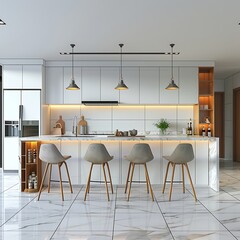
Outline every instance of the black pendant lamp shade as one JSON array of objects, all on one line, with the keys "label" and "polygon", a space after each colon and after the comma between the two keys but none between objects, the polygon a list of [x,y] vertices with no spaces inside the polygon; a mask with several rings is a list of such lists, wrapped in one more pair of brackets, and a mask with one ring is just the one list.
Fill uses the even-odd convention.
[{"label": "black pendant lamp shade", "polygon": [[0,25],[6,25],[6,24],[1,18],[0,21]]},{"label": "black pendant lamp shade", "polygon": [[72,76],[69,86],[65,89],[70,90],[78,90],[80,89],[75,82],[74,77],[74,50],[75,44],[70,44],[70,45],[72,48]]},{"label": "black pendant lamp shade", "polygon": [[171,48],[171,81],[167,87],[164,89],[169,90],[177,90],[179,88],[175,83],[173,77],[173,48],[175,44],[170,44]]},{"label": "black pendant lamp shade", "polygon": [[121,51],[121,60],[120,75],[120,80],[118,84],[115,88],[117,90],[127,90],[128,88],[124,82],[123,80],[122,71],[122,46],[123,48],[124,44],[119,44]]}]

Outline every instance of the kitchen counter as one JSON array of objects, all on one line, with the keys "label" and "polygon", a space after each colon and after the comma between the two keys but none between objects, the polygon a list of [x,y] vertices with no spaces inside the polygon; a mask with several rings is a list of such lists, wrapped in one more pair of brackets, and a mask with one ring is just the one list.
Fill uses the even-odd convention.
[{"label": "kitchen counter", "polygon": [[[73,157],[67,161],[73,184],[85,184],[87,180],[87,176],[90,166],[89,162],[84,160],[84,156],[89,144],[96,142],[100,142],[104,144],[109,152],[114,158],[109,164],[111,169],[113,184],[125,184],[129,162],[125,160],[125,156],[130,152],[134,144],[141,142],[149,143],[154,156],[154,160],[148,163],[148,167],[151,181],[154,184],[162,184],[166,169],[167,162],[162,156],[171,154],[175,148],[180,143],[191,143],[193,147],[195,156],[194,160],[189,163],[189,167],[193,182],[197,186],[208,186],[217,191],[219,190],[219,139],[214,137],[209,138],[195,135],[193,136],[179,135],[175,136],[171,135],[158,136],[148,135],[150,136],[121,137],[102,135],[67,136],[44,135],[37,137],[26,137],[20,138],[20,141],[27,142],[54,143],[63,154],[68,154]],[[136,170],[135,180],[145,181],[145,176],[144,169],[140,168]],[[181,169],[177,166],[175,173],[175,181],[181,181]],[[96,169],[93,175],[93,179],[102,179],[101,169]],[[58,173],[53,171],[53,175],[58,179]],[[186,177],[186,184],[188,184],[188,180]]]},{"label": "kitchen counter", "polygon": [[125,141],[130,140],[132,141],[137,140],[135,141],[144,140],[150,140],[148,141],[155,140],[202,140],[206,141],[206,140],[210,141],[214,141],[218,138],[213,137],[209,138],[210,137],[204,137],[197,135],[188,136],[186,135],[165,135],[161,136],[159,135],[139,136],[129,136],[125,137],[123,136],[105,135],[101,135],[97,134],[99,135],[80,135],[76,137],[77,136],[65,135],[60,136],[58,135],[43,135],[35,137],[23,137],[19,139],[22,141],[32,141],[51,140],[51,141],[58,140],[70,141],[77,140],[113,140],[120,141],[124,140]]}]

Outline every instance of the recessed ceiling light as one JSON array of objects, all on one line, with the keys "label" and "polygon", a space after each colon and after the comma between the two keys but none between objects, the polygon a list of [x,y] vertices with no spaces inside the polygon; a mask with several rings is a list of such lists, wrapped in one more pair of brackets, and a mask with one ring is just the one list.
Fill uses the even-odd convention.
[{"label": "recessed ceiling light", "polygon": [[1,18],[0,21],[0,25],[6,25],[6,24]]}]

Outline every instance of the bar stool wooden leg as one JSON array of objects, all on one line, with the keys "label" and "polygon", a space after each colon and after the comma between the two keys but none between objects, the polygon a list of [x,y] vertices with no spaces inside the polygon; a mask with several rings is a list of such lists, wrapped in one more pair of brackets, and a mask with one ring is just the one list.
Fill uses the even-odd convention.
[{"label": "bar stool wooden leg", "polygon": [[150,190],[150,192],[151,196],[153,202],[154,200],[154,198],[152,188],[150,181],[150,180],[147,168],[146,163],[144,164],[146,175],[147,180]]},{"label": "bar stool wooden leg", "polygon": [[164,183],[162,191],[162,193],[164,193],[166,185],[167,178],[169,169],[170,162],[168,162],[165,176]]},{"label": "bar stool wooden leg", "polygon": [[72,186],[69,173],[67,165],[65,161],[62,163],[64,163],[66,170],[67,174],[70,187],[70,190],[72,194],[73,192]]},{"label": "bar stool wooden leg", "polygon": [[113,188],[111,175],[109,165],[107,161],[106,163],[106,167],[107,165],[108,172],[110,183],[112,193],[113,195]]},{"label": "bar stool wooden leg", "polygon": [[188,175],[190,182],[193,192],[195,200],[196,202],[197,200],[196,193],[193,185],[191,177],[187,163],[184,164],[187,170],[188,174]]},{"label": "bar stool wooden leg", "polygon": [[146,183],[147,192],[149,195],[149,187],[148,178],[148,174],[146,166],[146,164],[144,164],[145,171]]},{"label": "bar stool wooden leg", "polygon": [[39,191],[38,198],[37,200],[39,201],[43,186],[44,181],[46,176],[47,171],[48,171],[49,164],[48,162],[45,168],[44,174],[42,180]]},{"label": "bar stool wooden leg", "polygon": [[90,190],[91,176],[94,163],[92,163],[92,166],[90,170],[90,177],[88,187],[88,195],[90,191]]},{"label": "bar stool wooden leg", "polygon": [[133,176],[135,165],[134,163],[130,163],[132,164],[132,170],[130,180],[128,192],[128,196],[127,201],[129,201],[131,189],[132,182]]},{"label": "bar stool wooden leg", "polygon": [[129,162],[129,165],[127,177],[125,188],[125,192],[126,194],[127,190],[129,179],[131,167],[131,162]]},{"label": "bar stool wooden leg", "polygon": [[182,170],[182,179],[183,189],[183,193],[185,193],[185,185],[184,172],[184,166],[185,165],[181,164]]},{"label": "bar stool wooden leg", "polygon": [[52,164],[50,164],[49,176],[48,183],[48,193],[50,193],[50,188],[51,178],[52,168]]},{"label": "bar stool wooden leg", "polygon": [[61,169],[62,163],[60,164],[58,164],[59,173],[60,183],[60,189],[62,197],[62,201],[64,201],[63,189],[62,182]]},{"label": "bar stool wooden leg", "polygon": [[92,162],[90,169],[88,179],[86,186],[85,194],[84,199],[85,202],[86,200],[87,193],[89,193],[90,183],[91,178],[91,174],[93,166],[93,164]]},{"label": "bar stool wooden leg", "polygon": [[108,201],[110,201],[109,195],[107,182],[105,170],[105,163],[103,163],[102,166],[103,171],[104,175],[104,177],[106,189]]},{"label": "bar stool wooden leg", "polygon": [[175,169],[175,165],[177,164],[172,163],[173,168],[172,171],[172,175],[170,188],[169,197],[169,201],[171,201],[172,190],[174,177]]}]

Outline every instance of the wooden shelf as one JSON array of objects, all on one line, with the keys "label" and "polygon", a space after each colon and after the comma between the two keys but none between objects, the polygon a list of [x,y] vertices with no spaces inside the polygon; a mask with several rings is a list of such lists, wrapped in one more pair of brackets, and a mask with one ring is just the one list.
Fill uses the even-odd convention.
[{"label": "wooden shelf", "polygon": [[[28,192],[30,193],[39,191],[40,185],[42,178],[42,164],[39,158],[39,156],[40,142],[34,141],[25,141],[21,142],[22,146],[21,147],[21,161],[20,159],[21,165],[21,191],[24,192]],[[29,176],[34,172],[37,177],[37,189],[29,189],[28,186],[28,182]],[[34,153],[34,158],[36,157],[36,162],[28,162],[30,156],[31,159],[29,160],[33,161],[33,152],[37,154],[35,155]],[[27,154],[30,152],[30,155]]]},{"label": "wooden shelf", "polygon": [[[196,118],[197,118],[195,123],[197,124],[196,130],[200,136],[201,134],[203,125],[208,126],[210,126],[212,136],[214,136],[214,86],[213,71],[213,67],[199,67],[199,102],[198,109],[196,106],[195,110]],[[208,109],[200,109],[200,107],[204,106],[204,105],[208,106]],[[210,122],[211,123],[206,123],[204,119],[208,118]]]}]

